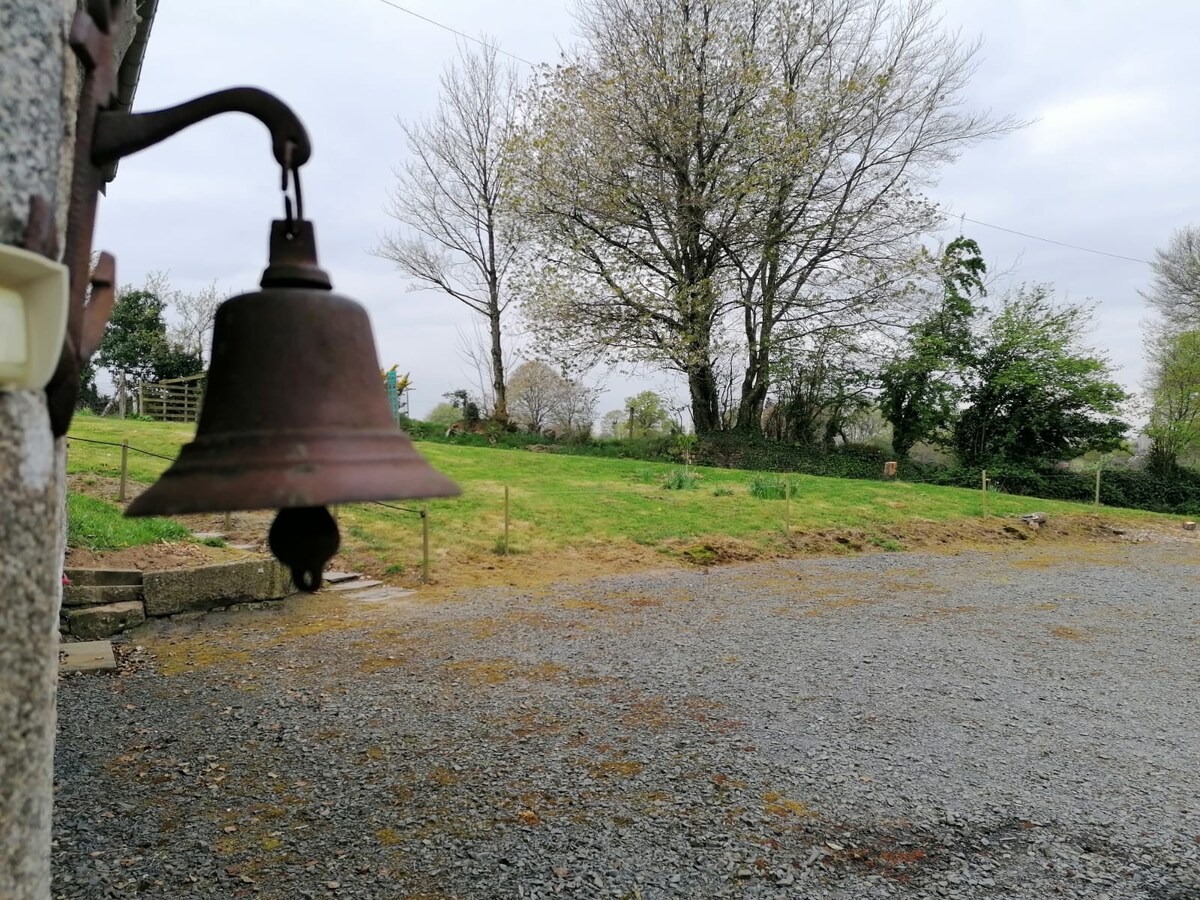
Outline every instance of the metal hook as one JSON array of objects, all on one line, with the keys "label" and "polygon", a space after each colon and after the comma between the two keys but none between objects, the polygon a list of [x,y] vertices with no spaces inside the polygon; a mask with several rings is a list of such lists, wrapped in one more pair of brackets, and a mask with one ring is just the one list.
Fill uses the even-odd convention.
[{"label": "metal hook", "polygon": [[[289,140],[284,147],[284,157],[281,168],[281,189],[284,193],[285,220],[288,224],[287,233],[290,237],[296,233],[295,222],[304,220],[302,191],[301,187],[299,167],[293,163],[293,154],[295,145]],[[292,197],[288,195],[290,182],[295,199],[293,204]]]}]

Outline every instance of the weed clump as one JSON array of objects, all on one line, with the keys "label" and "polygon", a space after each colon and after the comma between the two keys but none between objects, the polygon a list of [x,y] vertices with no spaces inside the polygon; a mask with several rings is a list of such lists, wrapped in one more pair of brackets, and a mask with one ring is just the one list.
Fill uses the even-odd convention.
[{"label": "weed clump", "polygon": [[750,480],[748,489],[750,494],[759,499],[780,500],[785,499],[790,490],[791,496],[796,496],[797,490],[795,481],[775,475],[756,475]]},{"label": "weed clump", "polygon": [[700,477],[698,473],[683,469],[674,469],[665,476],[662,483],[663,488],[667,490],[698,490]]}]

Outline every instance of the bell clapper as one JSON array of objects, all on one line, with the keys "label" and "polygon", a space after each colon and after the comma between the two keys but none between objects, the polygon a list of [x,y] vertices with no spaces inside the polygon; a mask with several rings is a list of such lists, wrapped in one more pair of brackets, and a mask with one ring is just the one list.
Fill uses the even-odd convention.
[{"label": "bell clapper", "polygon": [[326,507],[313,507],[281,508],[270,529],[268,539],[269,547],[276,558],[290,569],[293,581],[299,589],[310,593],[317,591],[322,582],[324,567],[337,551],[340,541],[337,524]]}]

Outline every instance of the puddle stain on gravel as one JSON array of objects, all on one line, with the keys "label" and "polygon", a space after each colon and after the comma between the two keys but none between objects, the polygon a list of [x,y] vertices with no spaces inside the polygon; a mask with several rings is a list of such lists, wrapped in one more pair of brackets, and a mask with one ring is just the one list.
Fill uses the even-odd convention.
[{"label": "puddle stain on gravel", "polygon": [[608,778],[613,777],[630,778],[641,774],[644,768],[644,763],[631,760],[622,760],[618,759],[597,761],[587,764],[587,769],[593,778]]},{"label": "puddle stain on gravel", "polygon": [[1092,640],[1091,635],[1084,631],[1074,627],[1058,625],[1050,627],[1049,632],[1056,637],[1066,640],[1084,642]]},{"label": "puddle stain on gravel", "polygon": [[777,791],[767,791],[762,796],[765,813],[780,819],[803,818],[815,816],[815,812],[805,803],[792,799]]},{"label": "puddle stain on gravel", "polygon": [[445,669],[455,677],[460,678],[473,686],[493,686],[507,683],[515,679],[522,679],[530,682],[559,681],[568,671],[567,666],[547,661],[532,663],[523,663],[511,658],[499,658],[495,659],[470,659],[448,662],[444,664]]}]

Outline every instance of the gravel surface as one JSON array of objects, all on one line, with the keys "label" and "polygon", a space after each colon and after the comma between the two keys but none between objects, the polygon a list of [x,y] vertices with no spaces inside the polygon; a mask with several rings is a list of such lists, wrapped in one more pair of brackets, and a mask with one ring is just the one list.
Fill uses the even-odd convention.
[{"label": "gravel surface", "polygon": [[633,574],[536,592],[493,589],[458,598],[367,604],[345,596],[288,601],[269,610],[224,612],[139,634],[120,676],[74,676],[61,683],[55,864],[56,897],[507,897],[1090,898],[1200,899],[1200,612],[1197,544],[1169,544],[1026,545],[1012,553],[880,554],[709,570]]}]

